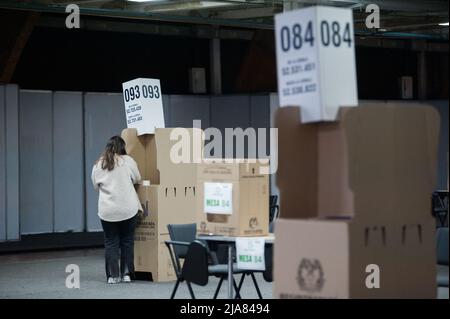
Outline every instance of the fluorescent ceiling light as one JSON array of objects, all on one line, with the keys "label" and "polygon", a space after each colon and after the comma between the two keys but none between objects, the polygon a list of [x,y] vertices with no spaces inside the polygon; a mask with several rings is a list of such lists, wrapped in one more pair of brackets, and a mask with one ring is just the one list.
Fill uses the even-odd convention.
[{"label": "fluorescent ceiling light", "polygon": [[440,26],[449,26],[449,22],[445,22],[447,23],[439,23]]}]

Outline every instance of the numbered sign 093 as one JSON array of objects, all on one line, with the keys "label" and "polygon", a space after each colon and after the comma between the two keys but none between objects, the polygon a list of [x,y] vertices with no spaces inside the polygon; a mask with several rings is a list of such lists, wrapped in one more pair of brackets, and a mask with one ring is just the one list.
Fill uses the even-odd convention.
[{"label": "numbered sign 093", "polygon": [[136,128],[138,132],[138,135],[154,133],[155,128],[162,128],[165,126],[164,119],[161,90],[160,85],[160,80],[156,79],[148,79],[141,78],[123,83],[123,95],[125,107],[127,126],[129,128]]},{"label": "numbered sign 093", "polygon": [[351,106],[357,104],[356,76],[352,11],[348,9],[318,6],[280,14],[275,17],[277,60],[278,84],[280,106],[300,106],[302,122],[311,122],[327,120],[334,120],[339,106]]}]

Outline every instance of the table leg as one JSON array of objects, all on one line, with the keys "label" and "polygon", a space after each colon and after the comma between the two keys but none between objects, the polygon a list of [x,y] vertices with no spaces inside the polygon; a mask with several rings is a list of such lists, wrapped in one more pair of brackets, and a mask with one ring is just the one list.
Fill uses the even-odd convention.
[{"label": "table leg", "polygon": [[228,246],[228,297],[229,299],[233,299],[233,253],[232,255],[233,250],[233,246],[234,245],[230,244]]}]

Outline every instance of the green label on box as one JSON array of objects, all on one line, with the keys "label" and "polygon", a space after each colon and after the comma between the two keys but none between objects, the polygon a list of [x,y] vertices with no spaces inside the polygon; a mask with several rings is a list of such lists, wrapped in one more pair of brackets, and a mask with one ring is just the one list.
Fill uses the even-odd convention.
[{"label": "green label on box", "polygon": [[204,182],[204,213],[225,214],[232,215],[232,183],[220,183]]}]

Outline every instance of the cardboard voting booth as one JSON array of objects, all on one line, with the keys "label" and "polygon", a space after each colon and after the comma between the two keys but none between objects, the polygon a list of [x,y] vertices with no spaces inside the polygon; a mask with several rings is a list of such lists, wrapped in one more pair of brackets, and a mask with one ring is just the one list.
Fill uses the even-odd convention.
[{"label": "cardboard voting booth", "polygon": [[279,298],[436,298],[435,222],[430,212],[430,196],[435,186],[437,150],[440,120],[436,110],[426,105],[403,105],[374,103],[356,108],[341,108],[337,122],[306,124],[299,123],[300,110],[296,107],[279,108],[276,115],[276,122],[279,132],[279,168],[277,174],[277,183],[280,190],[280,205],[281,217],[275,224],[274,269],[274,297]]},{"label": "cardboard voting booth", "polygon": [[[168,250],[164,242],[169,239],[167,224],[174,223],[178,224],[195,222],[196,179],[196,166],[191,157],[188,163],[174,163],[170,155],[174,145],[180,141],[172,138],[177,135],[171,134],[177,129],[169,128],[156,129],[154,134],[149,134],[138,136],[136,129],[126,129],[122,131],[122,137],[126,143],[127,153],[136,161],[144,183],[138,186],[138,193],[143,209],[143,213],[139,215],[136,229],[135,242],[135,271],[150,273],[154,281],[168,281],[176,279]],[[190,143],[186,143],[187,147],[192,144],[194,138],[201,135],[201,129],[182,129],[187,132]],[[195,156],[191,149],[186,149],[190,156]]]}]

